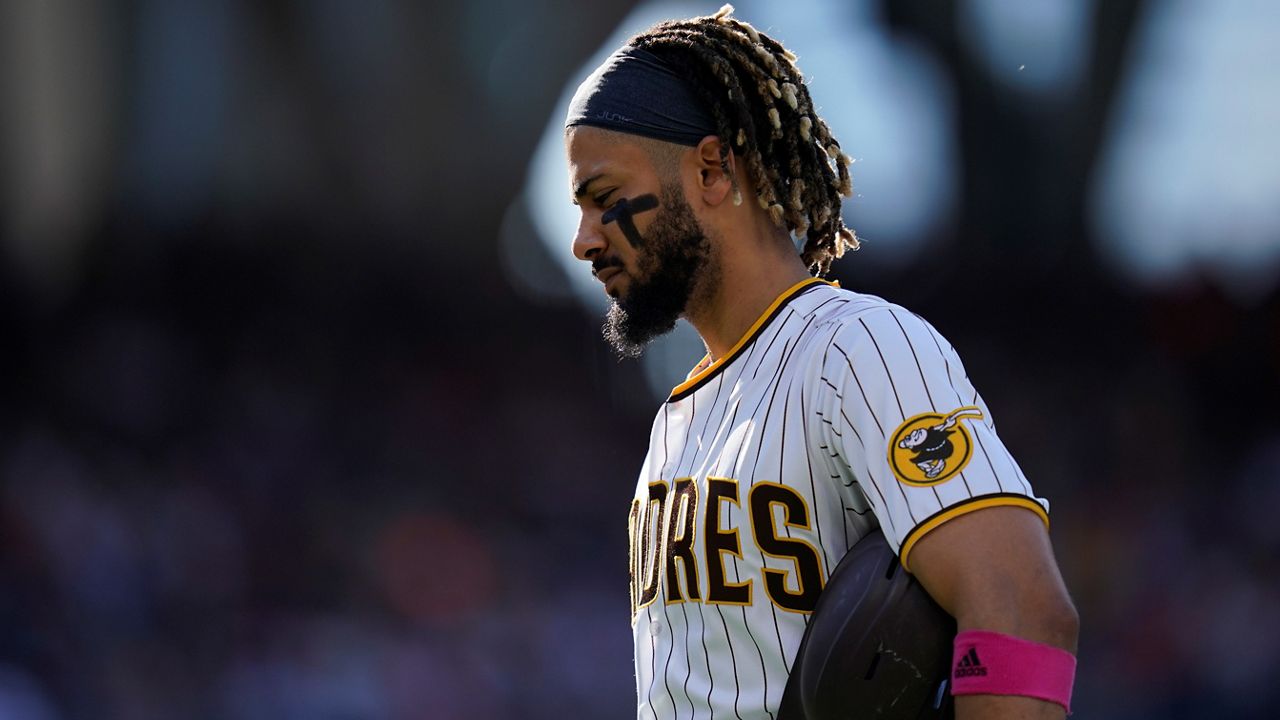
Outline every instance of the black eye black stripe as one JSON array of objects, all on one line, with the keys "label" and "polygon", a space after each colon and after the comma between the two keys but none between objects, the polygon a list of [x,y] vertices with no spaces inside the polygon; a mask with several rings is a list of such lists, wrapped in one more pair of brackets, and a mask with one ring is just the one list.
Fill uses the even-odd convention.
[{"label": "black eye black stripe", "polygon": [[630,200],[623,198],[619,199],[612,208],[601,215],[602,224],[608,224],[616,221],[628,241],[635,247],[640,247],[644,242],[644,238],[640,235],[633,222],[633,216],[639,213],[653,210],[659,207],[658,198],[652,194],[645,194]]}]

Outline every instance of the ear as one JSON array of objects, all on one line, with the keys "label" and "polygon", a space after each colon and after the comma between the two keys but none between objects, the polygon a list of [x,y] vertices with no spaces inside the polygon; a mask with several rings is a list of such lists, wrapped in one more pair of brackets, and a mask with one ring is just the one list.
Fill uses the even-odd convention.
[{"label": "ear", "polygon": [[736,187],[735,158],[732,150],[728,149],[725,157],[721,159],[721,150],[724,146],[719,137],[715,135],[708,135],[700,141],[692,155],[697,165],[698,191],[704,203],[710,206],[718,206],[733,196]]}]

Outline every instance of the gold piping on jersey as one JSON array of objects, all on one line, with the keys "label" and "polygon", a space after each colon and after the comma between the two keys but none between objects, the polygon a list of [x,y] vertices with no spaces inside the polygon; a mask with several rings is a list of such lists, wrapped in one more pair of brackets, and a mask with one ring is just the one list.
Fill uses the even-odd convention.
[{"label": "gold piping on jersey", "polygon": [[944,509],[919,523],[904,538],[899,555],[901,563],[906,570],[911,571],[908,562],[909,554],[920,539],[933,530],[951,520],[974,511],[990,507],[1003,506],[1023,507],[1036,513],[1048,528],[1050,523],[1047,513],[1037,501],[1024,495],[1000,493],[978,496]]},{"label": "gold piping on jersey", "polygon": [[685,381],[672,390],[667,402],[675,402],[692,393],[717,374],[752,342],[788,302],[817,284],[837,286],[834,282],[812,277],[793,285],[776,298],[773,302],[729,351],[719,359],[711,363],[709,353],[695,366]]}]

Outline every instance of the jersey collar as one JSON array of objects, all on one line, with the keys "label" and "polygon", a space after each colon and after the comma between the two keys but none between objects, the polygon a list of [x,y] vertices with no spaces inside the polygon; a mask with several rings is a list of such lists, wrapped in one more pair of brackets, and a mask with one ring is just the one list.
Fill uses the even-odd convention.
[{"label": "jersey collar", "polygon": [[790,301],[816,285],[824,285],[839,286],[835,283],[814,277],[810,277],[790,287],[777,297],[730,350],[721,357],[713,362],[708,354],[691,370],[685,381],[673,389],[667,402],[675,402],[691,394],[715,376],[757,338],[763,330],[780,312]]}]

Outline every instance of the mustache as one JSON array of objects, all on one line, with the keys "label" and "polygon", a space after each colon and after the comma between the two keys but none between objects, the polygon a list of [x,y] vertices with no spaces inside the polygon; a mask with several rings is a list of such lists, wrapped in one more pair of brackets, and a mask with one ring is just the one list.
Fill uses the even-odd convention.
[{"label": "mustache", "polygon": [[624,266],[623,262],[617,257],[598,258],[592,262],[592,273],[596,276],[605,269],[612,267],[618,267],[620,268]]}]

